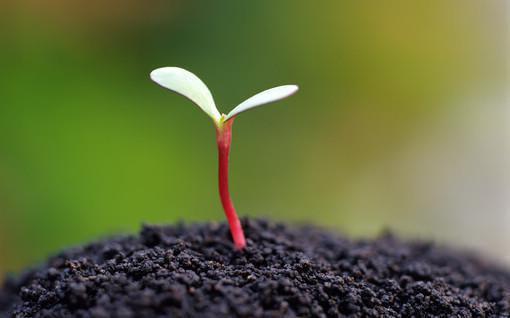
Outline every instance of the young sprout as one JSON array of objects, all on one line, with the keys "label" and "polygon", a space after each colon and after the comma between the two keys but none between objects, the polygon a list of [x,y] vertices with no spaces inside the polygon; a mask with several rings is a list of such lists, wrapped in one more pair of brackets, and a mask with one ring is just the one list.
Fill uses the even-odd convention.
[{"label": "young sprout", "polygon": [[234,108],[227,114],[220,113],[217,108],[211,93],[208,88],[197,76],[190,72],[181,68],[175,67],[162,67],[151,72],[150,76],[152,80],[161,86],[173,91],[189,99],[204,111],[213,120],[216,130],[216,136],[219,158],[219,191],[222,205],[228,220],[235,247],[241,250],[246,246],[246,242],[243,230],[229,193],[228,180],[229,156],[232,137],[232,126],[236,116],[250,109],[285,98],[293,94],[298,90],[298,86],[294,85],[288,85],[280,86],[263,91],[249,98]]}]

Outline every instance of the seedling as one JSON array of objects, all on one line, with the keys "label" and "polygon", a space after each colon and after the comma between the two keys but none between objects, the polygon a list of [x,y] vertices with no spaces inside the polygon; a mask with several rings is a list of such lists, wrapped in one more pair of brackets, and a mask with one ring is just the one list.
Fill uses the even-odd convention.
[{"label": "seedling", "polygon": [[228,182],[229,156],[232,137],[232,126],[235,118],[240,114],[250,109],[283,99],[293,94],[298,90],[298,86],[294,85],[288,85],[280,86],[263,91],[249,98],[234,108],[227,114],[220,113],[217,108],[211,93],[207,86],[194,74],[181,68],[175,67],[162,67],[151,72],[150,76],[152,80],[161,86],[180,94],[189,99],[205,112],[213,120],[216,130],[216,136],[219,158],[219,191],[222,205],[228,220],[235,247],[241,250],[246,246],[246,242],[243,230],[239,219],[230,196]]}]

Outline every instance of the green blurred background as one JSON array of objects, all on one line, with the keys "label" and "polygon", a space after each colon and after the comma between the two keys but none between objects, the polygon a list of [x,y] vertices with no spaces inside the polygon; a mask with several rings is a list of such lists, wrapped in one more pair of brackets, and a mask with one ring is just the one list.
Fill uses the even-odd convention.
[{"label": "green blurred background", "polygon": [[227,111],[250,95],[275,85],[297,83],[301,92],[283,102],[245,114],[235,122],[230,185],[240,215],[313,223],[344,231],[353,236],[372,236],[389,227],[404,237],[424,238],[475,249],[501,260],[510,259],[510,228],[508,150],[509,9],[507,1],[304,1],[245,1],[93,0],[2,0],[0,10],[0,272],[17,271],[63,248],[115,233],[136,232],[142,222],[169,223],[180,221],[224,220],[216,188],[216,154],[213,125],[192,103],[149,82],[148,73],[159,66],[179,66],[193,71],[208,84],[221,111]]}]

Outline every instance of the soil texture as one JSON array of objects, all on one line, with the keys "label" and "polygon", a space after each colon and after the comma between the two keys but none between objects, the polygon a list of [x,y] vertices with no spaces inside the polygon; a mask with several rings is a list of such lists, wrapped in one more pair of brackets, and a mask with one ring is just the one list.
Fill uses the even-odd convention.
[{"label": "soil texture", "polygon": [[59,317],[98,318],[172,317],[510,317],[510,272],[492,264],[479,257],[425,242],[405,242],[387,233],[374,240],[351,240],[336,234],[312,227],[292,227],[263,220],[245,219],[243,223],[248,241],[248,248],[241,252],[234,250],[227,225],[223,223],[162,226],[144,226],[139,235],[115,237],[65,251],[49,259],[46,263],[19,276],[7,278],[0,290],[0,317]]}]

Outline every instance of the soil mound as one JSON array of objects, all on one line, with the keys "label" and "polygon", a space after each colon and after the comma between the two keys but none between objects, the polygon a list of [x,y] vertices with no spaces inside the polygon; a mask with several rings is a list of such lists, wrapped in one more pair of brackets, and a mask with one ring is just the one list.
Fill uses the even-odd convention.
[{"label": "soil mound", "polygon": [[163,317],[430,317],[508,317],[510,312],[510,273],[490,264],[475,256],[421,242],[404,242],[391,235],[384,235],[375,240],[353,241],[313,227],[290,227],[261,220],[243,220],[249,246],[242,252],[234,251],[227,224],[203,224],[164,226],[144,226],[139,235],[116,237],[65,251],[51,258],[43,265],[14,278],[7,279],[0,291],[0,317],[92,317],[96,318]]}]

